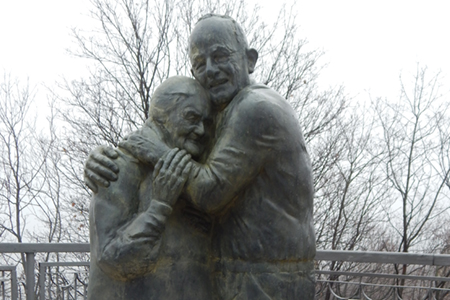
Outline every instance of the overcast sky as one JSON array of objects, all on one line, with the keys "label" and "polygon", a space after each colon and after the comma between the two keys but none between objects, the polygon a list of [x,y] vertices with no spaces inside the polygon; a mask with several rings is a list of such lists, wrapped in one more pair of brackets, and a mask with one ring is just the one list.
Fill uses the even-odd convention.
[{"label": "overcast sky", "polygon": [[400,1],[396,0],[386,1],[322,1],[301,1],[299,6],[300,24],[304,30],[306,36],[314,46],[324,48],[327,52],[325,58],[329,63],[329,67],[323,72],[322,77],[326,82],[337,83],[342,82],[352,93],[370,91],[378,96],[390,96],[398,90],[398,78],[400,71],[410,75],[415,71],[417,63],[429,66],[431,71],[441,70],[450,77],[450,1]]},{"label": "overcast sky", "polygon": [[[309,40],[312,47],[327,51],[322,61],[328,63],[328,67],[321,74],[321,83],[328,85],[344,84],[351,94],[366,95],[370,91],[373,96],[395,97],[398,89],[398,77],[400,72],[407,74],[414,72],[417,63],[428,65],[431,70],[442,70],[448,81],[450,77],[450,1],[407,1],[319,0],[309,1],[297,0],[300,30],[302,35]],[[71,1],[67,0],[0,0],[0,68],[20,77],[30,77],[32,82],[43,82],[49,85],[61,75],[70,76],[79,72],[80,62],[68,55],[65,50],[73,45],[69,33],[69,28],[87,22],[88,0]],[[263,1],[259,1],[266,13],[274,11],[273,7]]]}]

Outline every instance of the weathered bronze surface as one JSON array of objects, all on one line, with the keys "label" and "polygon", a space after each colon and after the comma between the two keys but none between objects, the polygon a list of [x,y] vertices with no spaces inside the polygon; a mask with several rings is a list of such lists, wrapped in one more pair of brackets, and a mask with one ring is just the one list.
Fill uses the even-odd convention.
[{"label": "weathered bronze surface", "polygon": [[[188,117],[186,111],[179,110],[183,103],[195,97],[183,99],[173,107],[176,112],[171,119],[161,114],[160,131],[144,126],[145,130],[134,133],[121,143],[116,158],[111,160],[98,149],[92,152],[87,162],[85,171],[87,184],[98,191],[92,200],[91,213],[91,249],[95,250],[92,259],[100,271],[91,270],[91,285],[99,282],[98,292],[110,286],[120,290],[117,299],[314,299],[314,271],[315,241],[313,223],[313,188],[311,167],[305,144],[295,113],[285,99],[267,86],[251,83],[249,75],[253,72],[258,56],[256,50],[249,48],[241,28],[233,19],[224,16],[208,15],[199,20],[190,37],[190,57],[193,75],[210,97],[198,97],[213,106],[214,111]],[[146,244],[131,243],[126,239],[120,240],[111,255],[100,241],[113,240],[116,234],[122,234],[131,230],[136,237],[142,234],[153,241]],[[164,181],[156,179],[150,185],[154,165],[168,176],[181,179],[175,193],[160,193]],[[134,225],[143,212],[157,220],[149,227]],[[114,180],[117,166],[119,179],[106,188],[94,178],[98,175],[106,180]],[[194,129],[180,134],[182,120]],[[192,154],[192,160],[179,151],[175,154],[173,147],[181,148]],[[169,294],[173,285],[178,287],[179,294]],[[151,226],[156,226],[158,234],[148,233]],[[210,118],[214,124],[214,133],[209,130]],[[155,117],[146,124],[157,124]],[[146,203],[143,209],[136,203]],[[166,223],[165,229],[157,222]],[[97,232],[103,230],[105,238]]]},{"label": "weathered bronze surface", "polygon": [[[115,162],[120,169],[117,181],[113,181],[109,187],[100,187],[91,202],[90,212],[91,265],[88,298],[93,300],[102,299],[213,299],[210,263],[209,264],[210,242],[210,222],[208,217],[196,209],[184,199],[178,199],[190,168],[190,157],[184,152],[175,150],[168,153],[154,169],[152,165],[142,164],[126,150],[119,148]],[[203,123],[210,115],[210,105],[201,87],[195,80],[185,77],[174,77],[169,79],[159,87],[155,93],[151,110],[151,118],[137,134],[147,137],[155,134],[170,147],[182,147],[187,136],[200,127],[204,127]],[[192,156],[196,157],[203,152],[203,146],[190,140],[186,148]],[[195,123],[188,119],[192,114],[196,117]],[[206,137],[201,133],[200,138]]]}]

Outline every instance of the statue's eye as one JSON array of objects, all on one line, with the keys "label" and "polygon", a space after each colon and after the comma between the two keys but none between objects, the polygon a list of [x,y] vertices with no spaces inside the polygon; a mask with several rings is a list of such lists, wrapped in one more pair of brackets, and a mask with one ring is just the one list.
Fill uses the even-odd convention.
[{"label": "statue's eye", "polygon": [[194,122],[193,123],[199,120],[200,118],[200,116],[194,112],[190,111],[189,111],[184,114],[184,119],[190,122]]},{"label": "statue's eye", "polygon": [[205,67],[206,63],[206,61],[202,58],[198,57],[193,64],[193,69],[198,72],[202,72]]},{"label": "statue's eye", "polygon": [[195,69],[197,70],[195,71],[201,72],[203,71],[205,67],[205,63],[201,62],[203,63],[199,63],[197,64]]},{"label": "statue's eye", "polygon": [[229,56],[228,54],[221,51],[217,53],[216,53],[214,57],[214,61],[217,63],[223,63],[227,61]]}]

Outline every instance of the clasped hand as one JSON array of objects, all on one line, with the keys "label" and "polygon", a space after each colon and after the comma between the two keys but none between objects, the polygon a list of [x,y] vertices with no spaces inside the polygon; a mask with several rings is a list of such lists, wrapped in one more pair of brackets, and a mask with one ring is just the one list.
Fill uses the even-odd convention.
[{"label": "clasped hand", "polygon": [[165,203],[171,206],[173,206],[180,195],[187,180],[192,166],[191,157],[185,150],[179,150],[178,148],[174,148],[166,153],[156,164],[153,173],[153,183],[152,198]]},{"label": "clasped hand", "polygon": [[[192,166],[192,162],[190,162],[190,155],[185,153],[187,152],[176,148],[167,152],[158,162],[154,168],[152,182],[152,201],[158,201],[172,207],[176,202],[183,189],[185,183],[189,175]],[[156,226],[155,222],[152,222],[152,212],[150,211],[151,205],[147,212],[139,215],[131,224],[127,226],[123,233],[124,238],[135,240],[153,238],[157,236],[161,231],[154,227]]]},{"label": "clasped hand", "polygon": [[[84,179],[87,186],[95,193],[98,191],[98,186],[108,187],[111,181],[117,181],[119,169],[114,161],[118,156],[118,154],[114,148],[106,146],[100,146],[91,151],[86,161],[84,169]],[[161,141],[153,129],[148,126],[144,126],[142,129],[131,134],[118,144],[119,146],[129,152],[143,163],[151,165],[155,165],[160,157],[170,149]]]}]

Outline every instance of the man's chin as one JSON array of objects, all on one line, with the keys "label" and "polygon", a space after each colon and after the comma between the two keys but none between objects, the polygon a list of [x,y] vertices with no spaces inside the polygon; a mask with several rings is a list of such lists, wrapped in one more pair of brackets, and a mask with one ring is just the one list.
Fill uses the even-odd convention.
[{"label": "man's chin", "polygon": [[222,95],[218,94],[219,95],[211,95],[211,100],[212,104],[216,107],[221,107],[225,106],[229,103],[230,103],[233,97],[230,97],[229,94]]},{"label": "man's chin", "polygon": [[228,86],[222,86],[224,87],[220,87],[214,88],[209,90],[211,98],[213,105],[218,106],[223,106],[224,104],[228,104],[234,97],[236,93],[236,91]]}]

